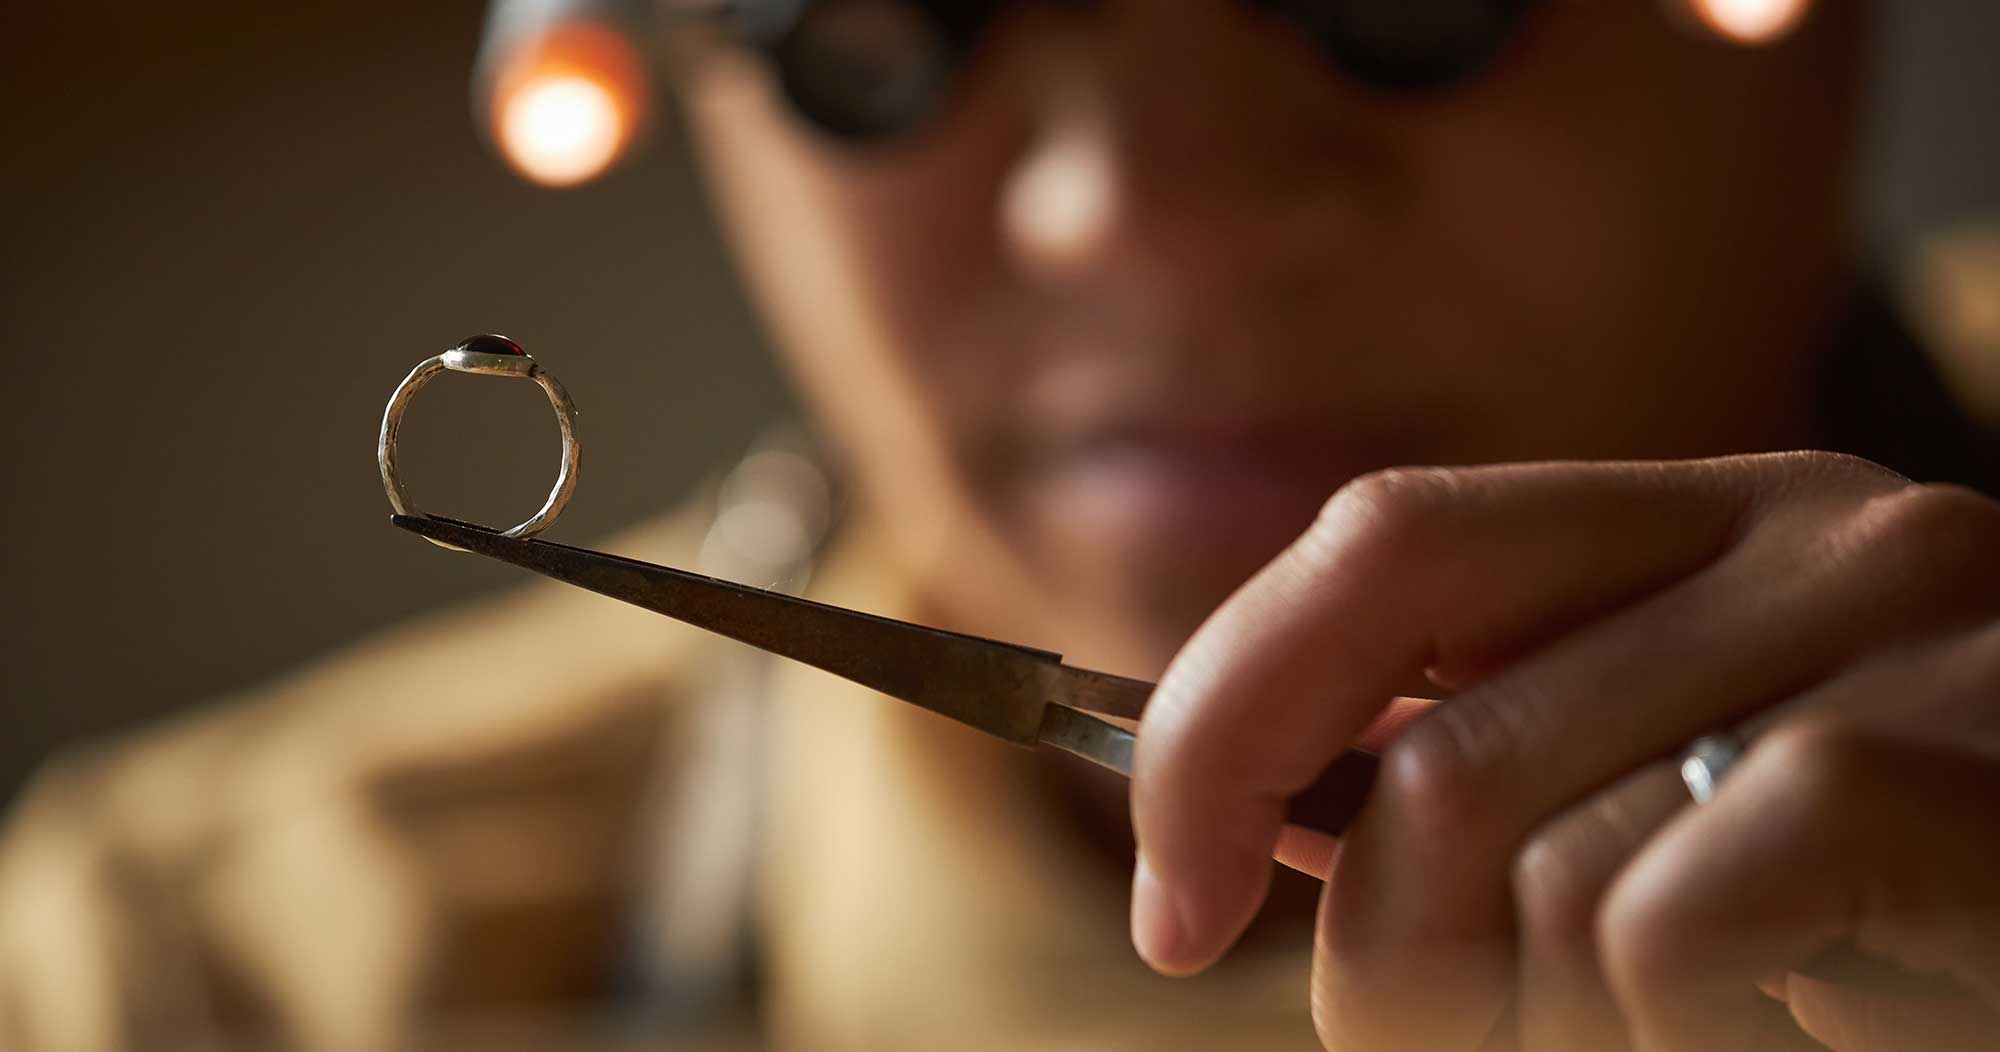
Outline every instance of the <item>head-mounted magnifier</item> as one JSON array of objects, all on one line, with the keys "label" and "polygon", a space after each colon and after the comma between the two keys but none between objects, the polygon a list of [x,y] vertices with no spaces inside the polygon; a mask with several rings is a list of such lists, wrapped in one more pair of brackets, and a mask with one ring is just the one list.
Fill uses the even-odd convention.
[{"label": "head-mounted magnifier", "polygon": [[[862,141],[890,138],[917,128],[940,109],[956,77],[992,23],[1010,6],[1003,2],[943,2],[939,0],[737,0],[727,6],[741,28],[743,40],[768,58],[791,106],[816,126],[837,137]],[[1509,38],[1530,0],[1238,0],[1266,16],[1280,20],[1307,36],[1340,74],[1374,90],[1415,94],[1447,88],[1480,71]]]},{"label": "head-mounted magnifier", "polygon": [[[764,57],[795,113],[833,139],[859,144],[894,140],[920,130],[944,111],[964,70],[997,20],[1025,0],[493,0],[474,76],[474,106],[502,153],[527,177],[553,186],[585,181],[621,157],[649,109],[646,67],[664,25],[700,24]],[[1415,97],[1446,90],[1482,72],[1513,37],[1535,0],[1213,0],[1237,6],[1308,38],[1336,73],[1368,90]],[[1662,0],[1685,24],[1726,40],[1754,46],[1781,39],[1803,20],[1811,0]],[[1093,0],[1038,0],[1088,12]]]},{"label": "head-mounted magnifier", "polygon": [[734,4],[743,41],[768,60],[786,99],[797,112],[822,131],[847,141],[887,140],[917,128],[941,109],[961,70],[1002,6],[995,2],[950,3],[937,0],[739,0]]},{"label": "head-mounted magnifier", "polygon": [[[858,143],[892,140],[917,130],[942,113],[964,69],[998,19],[1021,4],[999,0],[688,0],[496,0],[490,11],[474,85],[475,103],[509,159],[538,181],[562,184],[598,170],[586,145],[602,145],[606,164],[645,116],[645,42],[667,24],[703,24],[766,59],[792,108],[811,125],[836,139]],[[1309,38],[1339,74],[1373,89],[1410,94],[1446,88],[1480,71],[1507,40],[1531,0],[1232,0],[1257,17],[1268,18]],[[603,96],[597,137],[584,136],[588,88]],[[1088,13],[1090,0],[1041,0]],[[543,81],[563,89],[542,91]]]}]

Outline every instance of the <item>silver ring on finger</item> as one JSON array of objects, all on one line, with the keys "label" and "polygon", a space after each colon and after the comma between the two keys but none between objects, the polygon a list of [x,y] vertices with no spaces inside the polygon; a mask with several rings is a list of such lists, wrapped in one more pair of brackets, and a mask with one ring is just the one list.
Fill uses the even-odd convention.
[{"label": "silver ring on finger", "polygon": [[1693,741],[1683,753],[1679,765],[1680,775],[1690,795],[1697,804],[1707,803],[1717,792],[1723,779],[1747,749],[1747,742],[1737,734],[1724,732],[1700,737]]}]

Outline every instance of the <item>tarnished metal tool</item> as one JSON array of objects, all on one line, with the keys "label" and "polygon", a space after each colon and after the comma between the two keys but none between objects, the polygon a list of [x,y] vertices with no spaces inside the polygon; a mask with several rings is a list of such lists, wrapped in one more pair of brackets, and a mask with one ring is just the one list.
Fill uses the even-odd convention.
[{"label": "tarnished metal tool", "polygon": [[[1023,747],[1049,745],[1130,776],[1134,742],[1133,733],[1103,717],[1138,719],[1154,687],[1151,683],[1067,666],[1058,654],[882,617],[632,559],[541,540],[511,537],[489,528],[439,517],[397,514],[391,522],[438,544],[497,559],[807,664],[961,722]],[[1294,825],[1338,835],[1358,811],[1375,776],[1378,760],[1367,752],[1351,750],[1338,757],[1320,778],[1292,801],[1287,817]]]},{"label": "tarnished metal tool", "polygon": [[[396,525],[442,546],[498,559],[805,663],[1024,746],[1049,745],[1130,776],[1135,737],[1111,719],[1137,720],[1154,688],[1154,684],[1068,666],[1054,653],[898,621],[609,554],[533,539],[559,515],[574,486],[580,457],[575,408],[561,385],[511,340],[493,334],[471,337],[417,366],[394,392],[384,416],[377,444],[379,466]],[[404,412],[418,389],[445,371],[533,380],[544,389],[559,417],[563,454],[558,479],[542,509],[521,525],[501,530],[417,512],[397,469],[397,441]],[[1288,818],[1297,825],[1337,835],[1357,813],[1377,770],[1373,754],[1351,750],[1335,760],[1319,780],[1293,799]]]},{"label": "tarnished metal tool", "polygon": [[[513,538],[484,527],[441,518],[395,515],[392,522],[441,545],[495,558],[806,663],[1024,746],[1049,745],[1129,776],[1134,742],[1131,732],[1101,717],[1138,718],[1154,684],[1063,665],[1058,655],[1003,642],[921,626],[652,564],[540,540]],[[1336,758],[1316,782],[1289,802],[1288,822],[1338,836],[1358,812],[1379,766],[1371,753],[1351,749]],[[1909,996],[1935,996],[1935,983],[1842,941],[1791,969],[1848,988]]]},{"label": "tarnished metal tool", "polygon": [[[1110,721],[1139,719],[1155,686],[1147,682],[1066,666],[1055,653],[904,622],[601,552],[531,538],[559,514],[574,484],[578,457],[574,408],[562,387],[516,345],[501,336],[474,337],[419,365],[394,393],[379,435],[378,459],[397,525],[441,546],[494,558],[819,668],[1025,747],[1049,745],[1130,777],[1135,739],[1128,729]],[[417,513],[396,470],[396,441],[402,414],[413,394],[432,377],[445,370],[534,380],[544,388],[558,414],[563,443],[562,469],[548,502],[528,521],[506,531]],[[1293,825],[1339,835],[1359,812],[1380,765],[1371,753],[1348,749],[1289,804],[1287,818]],[[1938,988],[1931,980],[1841,940],[1790,970],[1842,986],[1891,994],[1931,996]],[[1706,801],[1745,745],[1731,735],[1714,735],[1698,740],[1681,762],[1681,772],[1695,801]]]}]

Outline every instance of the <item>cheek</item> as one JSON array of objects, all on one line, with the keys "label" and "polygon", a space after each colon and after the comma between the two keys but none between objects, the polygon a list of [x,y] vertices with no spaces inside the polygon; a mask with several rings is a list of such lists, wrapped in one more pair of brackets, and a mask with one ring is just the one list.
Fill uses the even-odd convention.
[{"label": "cheek", "polygon": [[1002,271],[995,257],[993,206],[1008,144],[1004,121],[956,122],[917,144],[851,151],[822,142],[800,127],[776,99],[763,72],[746,61],[719,60],[689,91],[689,113],[702,144],[701,157],[744,276],[794,379],[830,438],[862,474],[893,475],[894,500],[935,506],[942,494],[964,489],[973,452],[1006,430],[1009,362],[978,351],[978,341],[967,338],[1002,312]]},{"label": "cheek", "polygon": [[1772,52],[1745,51],[1666,33],[1644,4],[1546,10],[1472,104],[1411,121],[1403,128],[1412,229],[1423,232],[1403,243],[1410,267],[1434,256],[1438,283],[1456,306],[1427,322],[1437,359],[1484,393],[1481,409],[1537,450],[1497,448],[1500,453],[1578,455],[1673,435],[1688,425],[1675,405],[1711,401],[1717,388],[1764,390],[1789,378],[1795,355],[1845,276],[1844,181],[1849,117],[1838,25],[1819,26]]},{"label": "cheek", "polygon": [[[1030,362],[1015,341],[993,337],[1009,330],[1018,304],[997,249],[995,219],[997,172],[1004,163],[992,139],[975,139],[960,132],[898,158],[845,158],[822,200],[834,218],[825,236],[842,244],[851,293],[872,320],[872,341],[850,350],[873,361],[868,370],[890,381],[885,389],[859,390],[850,372],[828,377],[828,397],[870,401],[864,413],[906,412],[938,450],[960,487],[981,488],[984,477],[979,467],[1002,453],[1020,419],[1012,399]],[[874,402],[887,394],[897,405]]]}]

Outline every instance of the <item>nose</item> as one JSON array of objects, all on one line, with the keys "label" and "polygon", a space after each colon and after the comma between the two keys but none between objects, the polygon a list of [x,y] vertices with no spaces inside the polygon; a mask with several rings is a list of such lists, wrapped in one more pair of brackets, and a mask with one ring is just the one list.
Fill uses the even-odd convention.
[{"label": "nose", "polygon": [[997,203],[1001,240],[1014,263],[1032,280],[1137,284],[1166,295],[1179,296],[1269,269],[1293,245],[1324,235],[1349,203],[1357,105],[1304,42],[1246,4],[1178,0],[1139,0],[1104,5],[1075,21],[1072,41],[1043,83],[1033,128],[1006,171]]},{"label": "nose", "polygon": [[1100,116],[1090,113],[1078,99],[1069,110],[1048,118],[1011,170],[1002,188],[1000,218],[1004,239],[1027,268],[1054,274],[1085,267],[1118,237],[1119,213],[1131,205],[1111,131]]}]

